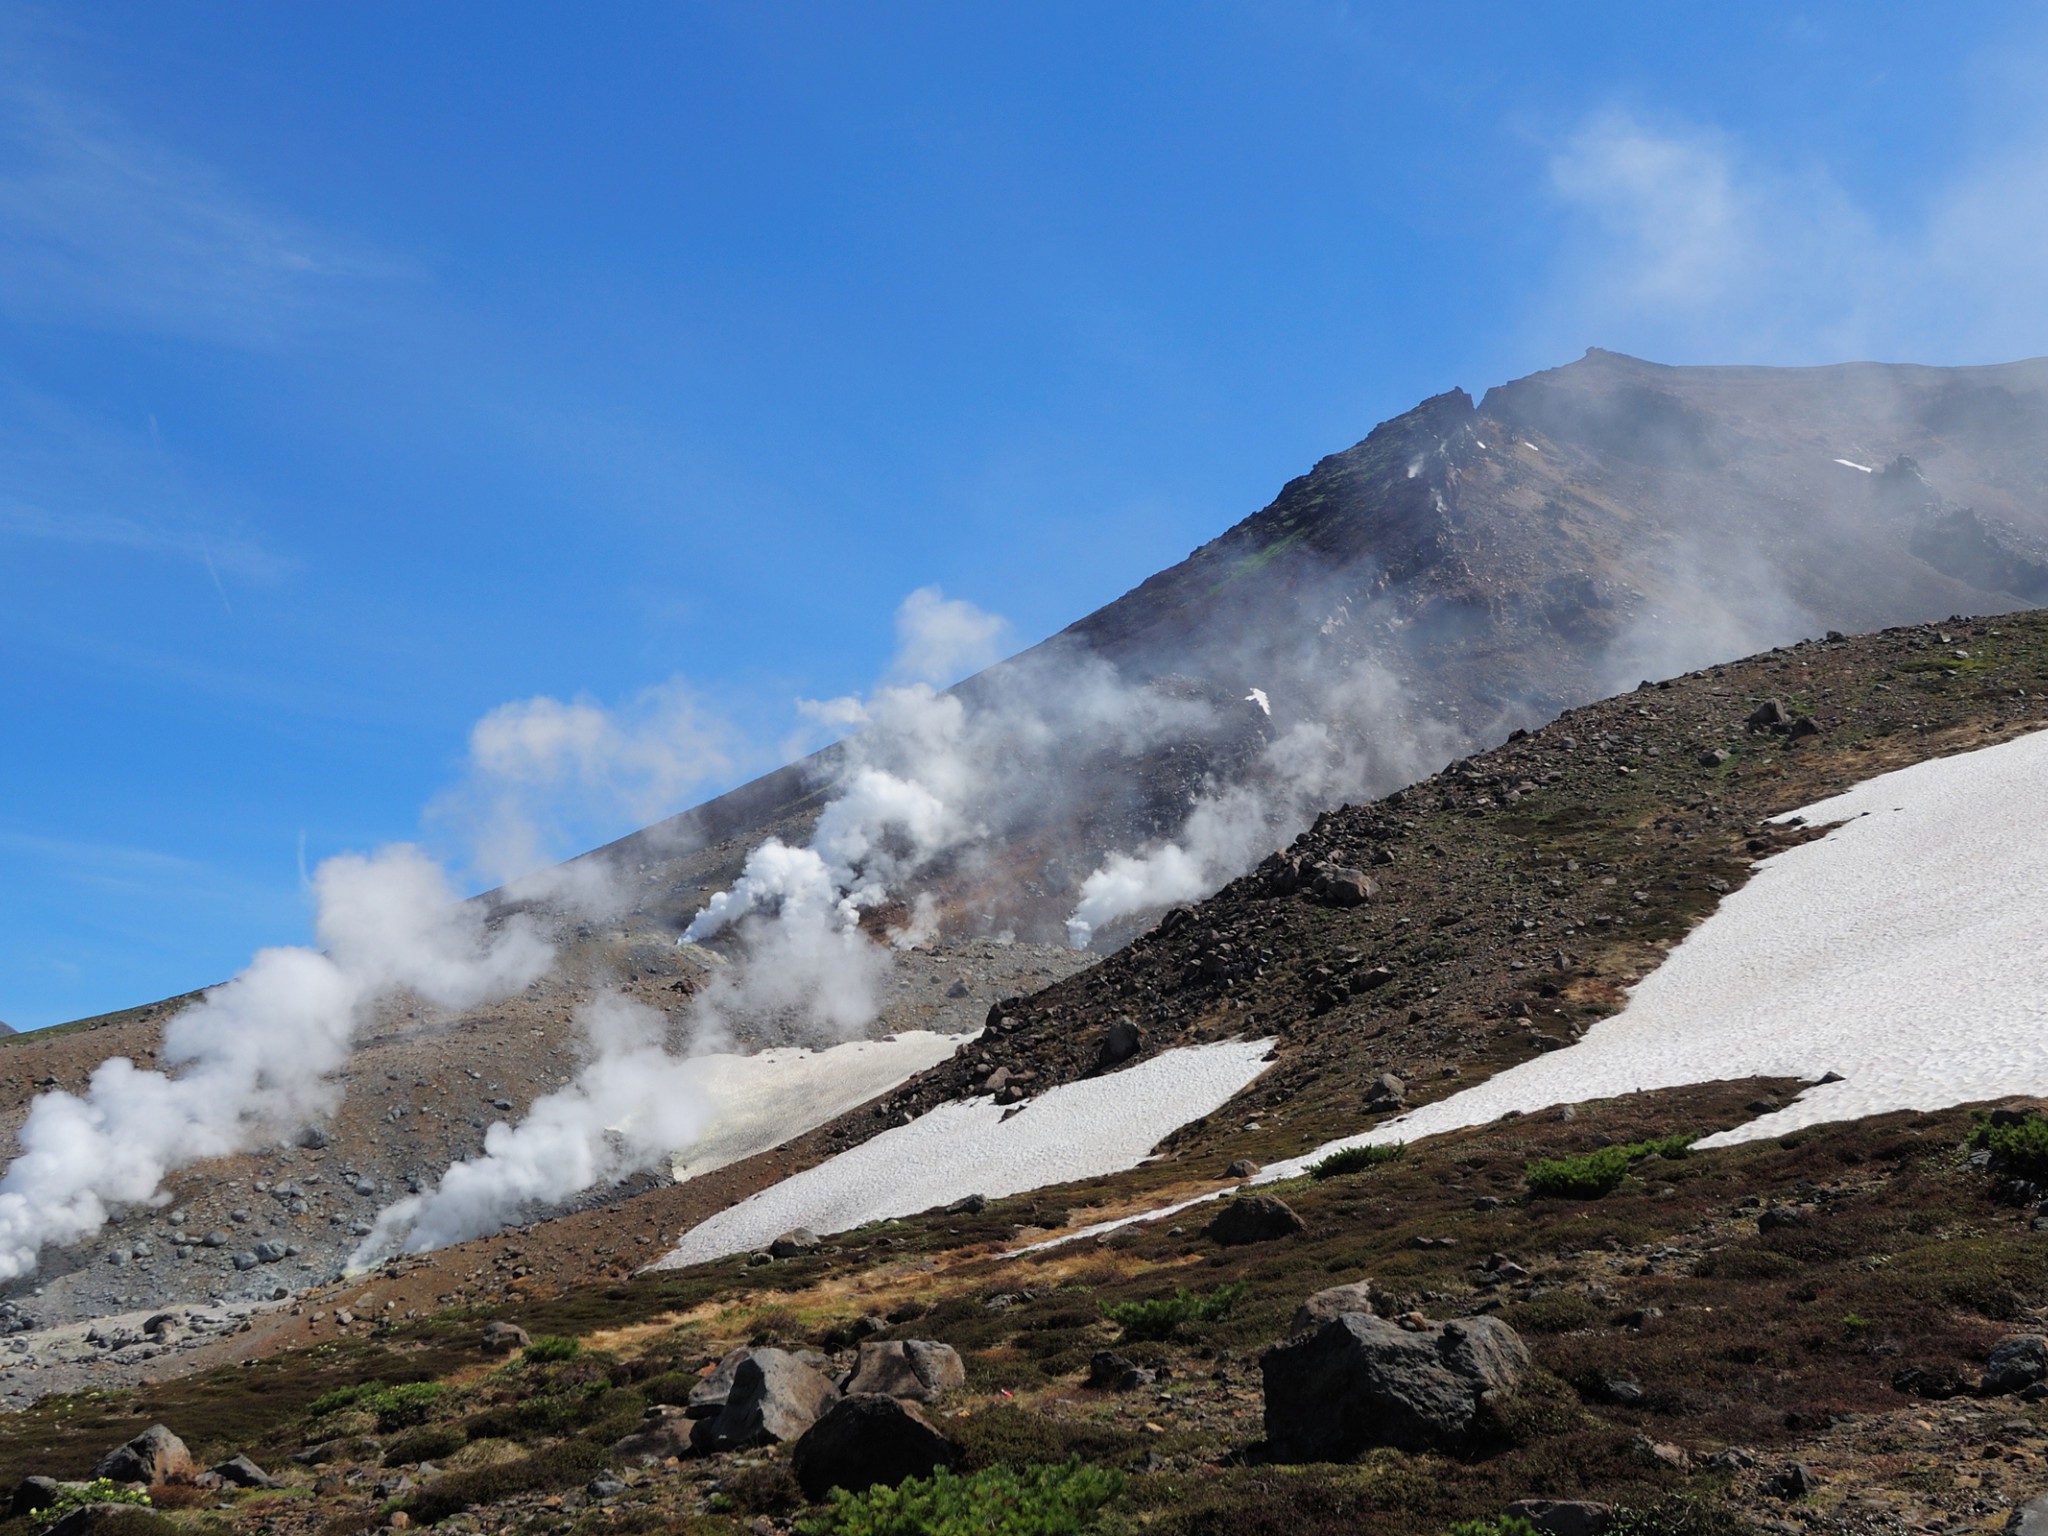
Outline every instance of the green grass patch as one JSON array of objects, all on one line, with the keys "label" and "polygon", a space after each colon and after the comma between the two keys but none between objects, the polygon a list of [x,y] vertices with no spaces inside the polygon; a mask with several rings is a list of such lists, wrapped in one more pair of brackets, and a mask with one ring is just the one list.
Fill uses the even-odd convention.
[{"label": "green grass patch", "polygon": [[123,1504],[150,1507],[152,1502],[147,1493],[102,1477],[77,1486],[62,1488],[49,1505],[32,1511],[30,1518],[39,1524],[52,1524],[73,1510],[92,1504]]},{"label": "green grass patch", "polygon": [[1636,1161],[1649,1157],[1675,1160],[1689,1157],[1694,1134],[1679,1134],[1626,1145],[1615,1145],[1572,1157],[1534,1160],[1527,1164],[1524,1175],[1531,1195],[1550,1198],[1597,1199],[1613,1191],[1626,1179]]},{"label": "green grass patch", "polygon": [[1320,1181],[1368,1169],[1401,1159],[1406,1150],[1405,1142],[1356,1146],[1336,1151],[1310,1165],[1306,1172],[1312,1180]]},{"label": "green grass patch", "polygon": [[941,1468],[931,1479],[912,1478],[896,1488],[876,1487],[855,1495],[835,1489],[828,1511],[798,1523],[800,1536],[1080,1536],[1096,1527],[1096,1515],[1124,1490],[1123,1474],[1076,1461],[1021,1470],[998,1466],[959,1477]]},{"label": "green grass patch", "polygon": [[577,1356],[583,1350],[580,1342],[575,1338],[557,1335],[542,1335],[532,1339],[522,1352],[522,1358],[526,1363],[543,1364],[564,1361]]},{"label": "green grass patch", "polygon": [[1121,1328],[1125,1341],[1158,1341],[1170,1338],[1186,1326],[1223,1321],[1246,1295],[1249,1286],[1242,1281],[1226,1283],[1205,1296],[1197,1296],[1184,1288],[1177,1289],[1173,1296],[1104,1305],[1102,1313]]}]

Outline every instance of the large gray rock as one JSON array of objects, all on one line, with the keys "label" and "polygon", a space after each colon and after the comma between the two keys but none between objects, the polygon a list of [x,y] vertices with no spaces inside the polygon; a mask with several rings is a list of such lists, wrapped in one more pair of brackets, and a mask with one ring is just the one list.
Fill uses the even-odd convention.
[{"label": "large gray rock", "polygon": [[753,1351],[736,1367],[727,1401],[715,1416],[698,1420],[691,1436],[691,1444],[699,1450],[721,1451],[799,1438],[838,1397],[837,1389],[824,1376],[786,1351],[764,1347]]},{"label": "large gray rock", "polygon": [[2024,1334],[2008,1337],[1990,1351],[1979,1389],[1983,1395],[1997,1395],[2019,1391],[2048,1377],[2048,1337],[2038,1334]]},{"label": "large gray rock", "polygon": [[93,1476],[121,1483],[140,1483],[153,1486],[160,1483],[189,1480],[194,1469],[190,1454],[184,1442],[161,1423],[152,1425],[123,1445],[106,1455],[93,1469]]},{"label": "large gray rock", "polygon": [[912,1477],[928,1477],[937,1467],[956,1465],[961,1450],[914,1407],[886,1393],[856,1393],[836,1401],[798,1440],[792,1452],[792,1470],[808,1499],[821,1502],[835,1486],[855,1493],[876,1485],[895,1486]]},{"label": "large gray rock", "polygon": [[2008,1517],[2004,1528],[2008,1536],[2048,1536],[2048,1493],[2044,1493],[2015,1508]]},{"label": "large gray rock", "polygon": [[1410,1329],[1366,1314],[1344,1313],[1309,1334],[1267,1352],[1262,1359],[1265,1429],[1274,1454],[1292,1461],[1343,1460],[1371,1447],[1459,1450],[1472,1444],[1480,1430],[1482,1405],[1490,1394],[1511,1390],[1529,1365],[1529,1354],[1514,1330],[1495,1318],[1479,1317]]},{"label": "large gray rock", "polygon": [[751,1348],[742,1346],[728,1353],[708,1376],[692,1387],[687,1397],[687,1411],[692,1418],[711,1417],[723,1408],[731,1392],[734,1376],[739,1365],[754,1352]]},{"label": "large gray rock", "polygon": [[966,1375],[959,1355],[950,1345],[928,1340],[872,1341],[861,1344],[856,1365],[840,1387],[847,1394],[880,1394],[911,1401],[928,1402],[965,1385]]},{"label": "large gray rock", "polygon": [[1223,1246],[1240,1245],[1286,1237],[1302,1231],[1305,1225],[1286,1203],[1275,1196],[1240,1196],[1227,1201],[1220,1212],[1204,1229],[1206,1235]]},{"label": "large gray rock", "polygon": [[480,1338],[481,1347],[487,1352],[497,1354],[507,1354],[526,1348],[532,1341],[524,1328],[498,1319],[485,1325]]},{"label": "large gray rock", "polygon": [[266,1489],[281,1485],[245,1454],[239,1454],[232,1458],[216,1465],[210,1470],[226,1483],[245,1488]]},{"label": "large gray rock", "polygon": [[611,1448],[612,1454],[620,1460],[650,1464],[689,1454],[696,1425],[683,1409],[670,1405],[659,1405],[649,1411],[639,1430],[614,1443]]},{"label": "large gray rock", "polygon": [[1370,1280],[1359,1281],[1327,1288],[1312,1294],[1296,1310],[1290,1328],[1290,1336],[1310,1332],[1339,1316],[1349,1313],[1373,1314]]}]

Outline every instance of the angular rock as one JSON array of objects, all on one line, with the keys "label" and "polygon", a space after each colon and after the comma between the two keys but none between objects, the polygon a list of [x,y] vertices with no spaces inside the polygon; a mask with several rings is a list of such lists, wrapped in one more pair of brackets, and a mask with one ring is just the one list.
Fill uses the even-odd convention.
[{"label": "angular rock", "polygon": [[2048,1493],[2044,1493],[2015,1508],[2007,1519],[2004,1529],[2008,1536],[2048,1536]]},{"label": "angular rock", "polygon": [[1327,905],[1343,908],[1365,905],[1379,893],[1377,883],[1361,869],[1342,866],[1327,866],[1318,870],[1312,886],[1316,896]]},{"label": "angular rock", "polygon": [[871,1341],[860,1344],[857,1364],[840,1388],[848,1395],[880,1394],[911,1401],[928,1402],[965,1385],[966,1375],[959,1354],[949,1345],[927,1340]]},{"label": "angular rock", "polygon": [[1819,1487],[1819,1480],[1805,1464],[1795,1463],[1789,1467],[1767,1479],[1764,1485],[1766,1491],[1778,1497],[1790,1500],[1808,1496]]},{"label": "angular rock", "polygon": [[797,1228],[784,1233],[772,1240],[768,1250],[774,1258],[787,1259],[802,1256],[816,1251],[820,1244],[819,1235],[807,1228]]},{"label": "angular rock", "polygon": [[112,1533],[124,1529],[158,1527],[159,1521],[149,1511],[132,1503],[109,1502],[88,1504],[70,1510],[44,1532],[42,1536],[90,1536],[96,1532]]},{"label": "angular rock", "polygon": [[697,1421],[692,1420],[685,1410],[669,1405],[658,1405],[649,1411],[640,1428],[612,1445],[612,1454],[622,1460],[650,1464],[688,1455],[693,1447],[693,1434]]},{"label": "angular rock", "polygon": [[43,1476],[27,1476],[17,1485],[10,1497],[7,1514],[9,1519],[20,1518],[50,1506],[62,1492],[65,1485],[55,1479]]},{"label": "angular rock", "polygon": [[1373,1314],[1371,1285],[1369,1279],[1327,1288],[1314,1293],[1298,1306],[1290,1327],[1290,1336],[1310,1332],[1346,1313]]},{"label": "angular rock", "polygon": [[517,1325],[502,1321],[494,1321],[487,1324],[482,1331],[480,1340],[481,1346],[486,1352],[497,1354],[507,1354],[526,1348],[531,1342],[531,1338],[525,1330]]},{"label": "angular rock", "polygon": [[2038,1334],[2021,1334],[2004,1339],[1990,1351],[1978,1391],[1987,1396],[2018,1392],[2048,1377],[2048,1337]]},{"label": "angular rock", "polygon": [[807,1498],[821,1502],[834,1487],[856,1493],[877,1485],[893,1487],[912,1477],[928,1477],[939,1467],[953,1467],[959,1460],[961,1449],[912,1406],[884,1393],[855,1393],[835,1401],[797,1441],[792,1453],[792,1469]]},{"label": "angular rock", "polygon": [[1237,1179],[1251,1178],[1260,1171],[1260,1166],[1250,1158],[1239,1158],[1231,1163],[1225,1171],[1225,1177]]},{"label": "angular rock", "polygon": [[1504,1511],[1507,1516],[1525,1520],[1547,1536],[1601,1536],[1613,1522],[1615,1508],[1609,1504],[1588,1501],[1532,1498],[1514,1501]]},{"label": "angular rock", "polygon": [[209,1470],[223,1482],[245,1488],[271,1488],[279,1486],[276,1480],[244,1454],[239,1454],[234,1457],[216,1465]]},{"label": "angular rock", "polygon": [[1387,1110],[1400,1108],[1406,1104],[1406,1083],[1391,1072],[1377,1078],[1368,1090],[1367,1105],[1368,1110]]},{"label": "angular rock", "polygon": [[1112,1022],[1098,1049],[1095,1067],[1097,1071],[1107,1070],[1133,1058],[1140,1053],[1142,1045],[1141,1033],[1134,1020],[1126,1016]]},{"label": "angular rock", "polygon": [[1155,1380],[1155,1372],[1139,1367],[1126,1358],[1111,1351],[1098,1351],[1091,1357],[1089,1373],[1085,1383],[1089,1388],[1107,1391],[1126,1391],[1150,1384]]},{"label": "angular rock", "polygon": [[1767,728],[1789,724],[1792,717],[1782,702],[1776,699],[1767,699],[1758,705],[1747,718],[1746,723],[1752,727]]},{"label": "angular rock", "polygon": [[692,1387],[687,1397],[687,1413],[694,1418],[713,1416],[723,1408],[730,1394],[735,1373],[739,1365],[752,1354],[753,1349],[743,1346],[731,1351],[721,1359],[711,1374]]},{"label": "angular rock", "polygon": [[1490,1394],[1511,1391],[1529,1364],[1529,1354],[1516,1332],[1496,1318],[1483,1316],[1410,1329],[1366,1314],[1348,1313],[1262,1356],[1265,1429],[1272,1451],[1284,1461],[1343,1460],[1371,1447],[1388,1446],[1405,1450],[1462,1450],[1479,1439],[1483,1406]]},{"label": "angular rock", "polygon": [[151,1426],[101,1459],[93,1468],[93,1476],[121,1483],[141,1483],[152,1486],[161,1483],[189,1480],[195,1468],[185,1443],[161,1423]]},{"label": "angular rock", "polygon": [[1223,1246],[1234,1246],[1283,1238],[1304,1231],[1304,1222],[1277,1196],[1239,1196],[1224,1203],[1222,1211],[1204,1228],[1204,1234]]},{"label": "angular rock", "polygon": [[735,1368],[731,1390],[722,1409],[713,1417],[698,1419],[690,1439],[698,1450],[717,1451],[798,1439],[837,1398],[837,1390],[829,1380],[788,1352],[765,1347],[754,1351]]}]

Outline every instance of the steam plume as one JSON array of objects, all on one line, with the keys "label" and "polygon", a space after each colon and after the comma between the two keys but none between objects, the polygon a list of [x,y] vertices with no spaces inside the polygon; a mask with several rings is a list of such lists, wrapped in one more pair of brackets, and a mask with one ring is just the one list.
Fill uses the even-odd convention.
[{"label": "steam plume", "polygon": [[339,1094],[331,1076],[346,1060],[365,1009],[379,998],[407,990],[443,1007],[463,1008],[522,989],[542,973],[552,958],[549,948],[517,921],[489,936],[475,907],[459,903],[442,870],[412,846],[396,846],[369,858],[348,855],[329,860],[315,872],[316,934],[325,952],[296,947],[261,950],[246,970],[170,1020],[161,1057],[177,1074],[139,1069],[129,1058],[112,1058],[95,1069],[85,1096],[54,1090],[35,1099],[19,1137],[23,1151],[0,1179],[0,1280],[32,1273],[44,1245],[77,1241],[104,1226],[113,1207],[156,1200],[164,1177],[174,1169],[285,1137],[305,1121],[330,1113]]}]

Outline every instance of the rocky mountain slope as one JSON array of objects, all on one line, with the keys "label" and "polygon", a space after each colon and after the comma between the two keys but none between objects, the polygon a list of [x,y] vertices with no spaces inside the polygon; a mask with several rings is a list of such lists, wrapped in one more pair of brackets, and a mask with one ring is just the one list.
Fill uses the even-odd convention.
[{"label": "rocky mountain slope", "polygon": [[[1058,942],[1081,880],[1106,852],[1174,834],[1203,787],[1243,779],[1291,724],[1327,718],[1357,747],[1346,792],[1359,802],[1433,770],[1462,751],[1639,677],[1805,634],[2016,606],[2043,589],[2048,363],[1952,370],[1857,365],[1815,370],[1672,369],[1595,351],[1578,363],[1491,390],[1477,405],[1459,391],[1428,401],[1287,485],[1273,504],[1055,639],[960,686],[965,706],[997,716],[1032,711],[1072,729],[979,804],[988,835],[921,874],[942,922],[932,945],[896,956],[872,1031],[975,1028],[1000,999],[1031,996],[1087,962]],[[835,792],[847,758],[836,748],[587,857],[610,873],[616,901],[601,915],[540,903],[564,957],[554,973],[517,998],[461,1013],[405,1002],[385,1009],[356,1055],[327,1145],[206,1163],[170,1186],[181,1229],[138,1211],[9,1290],[22,1315],[48,1322],[91,1318],[176,1299],[202,1305],[254,1302],[328,1276],[379,1206],[478,1148],[485,1128],[566,1081],[576,1065],[573,1009],[605,987],[682,1020],[705,963],[673,936],[767,835],[801,842]],[[1363,994],[1358,945],[1325,953],[1293,929],[1211,942],[1206,928],[1161,934],[1115,958],[1086,1010],[1046,993],[1029,1031],[1014,1010],[977,1050],[892,1098],[893,1117],[962,1089],[1005,1063],[1045,1085],[1087,1068],[1106,1007],[1140,1013],[1154,1039],[1194,1038]],[[38,1090],[77,1086],[113,1054],[150,1064],[176,1000],[7,1043],[0,1130],[13,1130]],[[1099,716],[1059,714],[1075,676],[1113,677],[1118,709],[1158,710],[1171,727],[1135,743],[1093,734]],[[1338,859],[1401,858],[1401,819],[1384,810],[1370,826],[1310,838]],[[798,1019],[738,1019],[742,1047],[816,1041]],[[1151,916],[1140,912],[1105,929],[1103,949],[1144,932]],[[1247,1002],[1242,984],[1291,977],[1278,1001]],[[296,1251],[251,1270],[232,1263],[263,1244]],[[1427,990],[1401,980],[1382,994],[1426,1010]],[[1328,973],[1275,966],[1300,943]],[[1404,875],[1368,863],[1366,873],[1397,889]]]},{"label": "rocky mountain slope", "polygon": [[[202,1464],[245,1450],[286,1486],[162,1491],[239,1530],[366,1531],[396,1518],[469,1530],[785,1530],[811,1500],[793,1446],[834,1389],[794,1410],[812,1375],[885,1369],[876,1345],[923,1340],[958,1357],[935,1394],[898,1373],[861,1413],[937,1438],[963,1471],[1080,1462],[1112,1475],[1099,1529],[1180,1533],[1381,1530],[1428,1536],[1530,1499],[1575,1501],[1543,1528],[1727,1533],[1989,1531],[2040,1489],[2048,1446],[2048,1269],[2042,1262],[2048,1127],[2033,1104],[1889,1115],[1686,1156],[1682,1140],[1768,1112],[1799,1085],[1759,1079],[1670,1090],[1509,1119],[1261,1190],[1288,1213],[1235,1233],[1200,1210],[1057,1247],[1032,1246],[1096,1221],[1232,1188],[1252,1168],[1368,1125],[1570,1039],[1777,851],[1819,832],[1769,819],[1886,770],[2003,741],[2048,724],[2048,612],[1805,642],[1637,689],[1508,738],[1388,797],[1331,809],[1289,849],[1086,971],[998,1003],[975,1049],[802,1139],[713,1176],[415,1259],[245,1317],[171,1318],[168,1349],[139,1328],[63,1378],[104,1383],[0,1419],[0,1469],[69,1478],[155,1419],[187,1438]],[[1003,1072],[1041,1086],[1100,1069],[1099,1044],[1123,1017],[1140,1021],[1140,1061],[1183,1042],[1252,1033],[1277,1039],[1273,1066],[1236,1100],[1125,1173],[920,1215],[679,1271],[641,1272],[674,1234],[734,1199]],[[1306,1319],[1404,1358],[1511,1329],[1489,1362],[1400,1388],[1402,1431],[1360,1441],[1332,1386],[1303,1385],[1266,1352],[1338,1338],[1297,1325],[1295,1310],[1340,1283]],[[778,1428],[740,1432],[711,1410],[729,1351],[752,1347],[781,1382]],[[478,1347],[490,1320],[566,1340],[502,1358]],[[1485,1379],[1492,1395],[1431,1399],[1434,1388]]]}]

